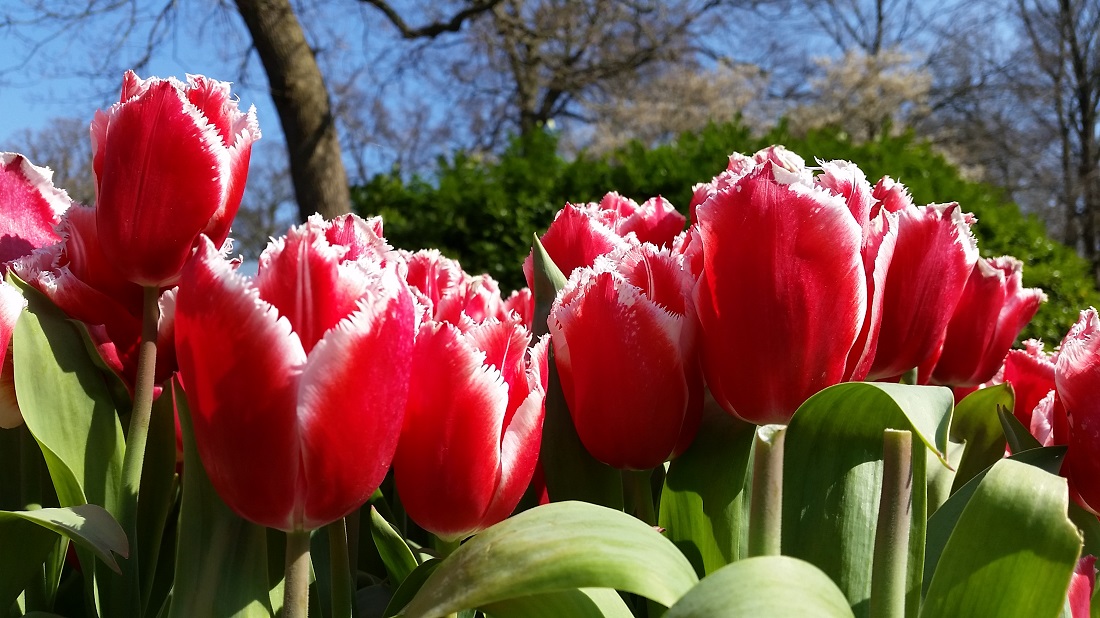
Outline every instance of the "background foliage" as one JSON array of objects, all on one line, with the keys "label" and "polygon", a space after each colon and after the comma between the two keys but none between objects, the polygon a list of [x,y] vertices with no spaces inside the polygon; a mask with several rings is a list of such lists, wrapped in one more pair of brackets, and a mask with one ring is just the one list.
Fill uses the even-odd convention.
[{"label": "background foliage", "polygon": [[383,215],[387,238],[398,247],[411,250],[432,246],[460,261],[470,274],[489,272],[505,290],[525,286],[520,266],[530,249],[531,234],[544,232],[555,212],[567,202],[597,201],[610,189],[639,201],[661,194],[686,214],[693,184],[707,181],[725,167],[729,152],[751,153],[776,142],[807,158],[851,160],[859,166],[872,183],[887,174],[906,185],[918,204],[956,201],[979,219],[974,229],[983,256],[1013,255],[1024,261],[1024,284],[1043,288],[1050,298],[1021,337],[1040,337],[1050,345],[1057,345],[1082,308],[1100,303],[1100,296],[1091,281],[1087,262],[1045,233],[1043,226],[1033,215],[1024,215],[996,186],[968,180],[929,144],[909,134],[885,135],[857,144],[840,129],[822,128],[797,136],[782,125],[761,136],[754,136],[742,122],[712,125],[699,133],[684,133],[671,143],[650,149],[637,141],[599,157],[582,154],[570,161],[557,154],[557,136],[546,131],[515,139],[498,159],[484,159],[461,153],[438,161],[432,177],[416,176],[405,182],[397,171],[376,175],[366,184],[352,188],[354,208],[360,215]]}]

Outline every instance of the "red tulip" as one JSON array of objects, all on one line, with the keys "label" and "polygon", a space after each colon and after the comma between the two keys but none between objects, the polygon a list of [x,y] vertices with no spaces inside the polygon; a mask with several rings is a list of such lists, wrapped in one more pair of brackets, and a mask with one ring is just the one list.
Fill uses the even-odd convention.
[{"label": "red tulip", "polygon": [[1022,264],[1018,259],[1007,257],[979,259],[971,273],[965,289],[948,326],[941,354],[936,362],[934,358],[921,367],[921,375],[930,375],[933,383],[954,386],[970,386],[989,381],[1001,366],[1010,347],[1020,332],[1037,312],[1046,295],[1038,288],[1022,288]]},{"label": "red tulip", "polygon": [[605,195],[598,207],[605,219],[615,232],[621,236],[633,233],[639,242],[653,244],[657,246],[668,246],[677,235],[683,231],[686,219],[663,197],[652,198],[640,205],[633,200],[622,196],[615,191]]},{"label": "red tulip", "polygon": [[886,177],[876,188],[876,196],[883,200],[874,205],[899,214],[898,237],[885,284],[882,324],[878,336],[878,346],[868,378],[873,380],[897,377],[937,357],[942,347],[948,325],[979,255],[976,242],[970,231],[970,217],[963,214],[956,203],[916,207],[901,188],[899,200],[888,199],[887,192],[897,196],[899,186]]},{"label": "red tulip", "polygon": [[0,428],[9,429],[22,424],[22,417],[15,399],[14,384],[14,375],[11,362],[10,344],[16,323],[26,304],[25,300],[16,288],[0,280]]},{"label": "red tulip", "polygon": [[725,189],[721,188],[696,208],[698,239],[688,250],[702,254],[702,270],[694,295],[701,326],[703,370],[712,395],[725,410],[753,423],[786,423],[802,401],[823,388],[850,379],[863,379],[873,356],[878,317],[877,304],[896,233],[891,214],[861,221],[849,205],[851,197],[819,183],[815,187],[807,170],[790,169],[798,162],[782,150],[757,155],[766,160]]},{"label": "red tulip", "polygon": [[698,330],[689,295],[693,281],[683,270],[680,258],[648,243],[575,271],[553,304],[548,320],[563,392],[580,440],[595,458],[616,468],[641,470],[653,468],[686,448],[697,430],[703,402],[702,376],[696,359]]},{"label": "red tulip", "polygon": [[546,336],[530,347],[531,335],[518,320],[502,322],[492,319],[463,332],[452,324],[429,321],[422,325],[416,338],[411,384],[404,428],[394,462],[395,486],[408,515],[420,526],[442,538],[459,539],[505,519],[514,510],[532,478],[538,458],[542,429],[547,372]]},{"label": "red tulip", "polygon": [[351,214],[334,222],[323,222],[318,215],[271,243],[260,257],[258,273],[252,282],[237,274],[209,239],[201,239],[198,250],[183,272],[176,310],[176,342],[181,373],[192,412],[196,446],[212,483],[226,504],[249,521],[286,531],[313,529],[340,518],[361,505],[384,479],[396,448],[408,393],[415,320],[414,301],[392,265],[382,269],[373,258],[350,259],[352,248],[330,242],[333,229],[368,225]]},{"label": "red tulip", "polygon": [[[567,278],[577,268],[592,265],[597,257],[629,246],[630,242],[621,236],[601,218],[598,208],[593,205],[580,205],[566,204],[555,216],[554,220],[540,240],[552,260]],[[533,287],[533,254],[529,254],[522,267],[529,287]]]},{"label": "red tulip", "polygon": [[1096,574],[1095,562],[1097,558],[1092,555],[1085,555],[1080,558],[1072,575],[1067,595],[1067,602],[1071,611],[1071,618],[1089,618]]},{"label": "red tulip", "polygon": [[406,280],[424,312],[424,319],[451,323],[464,331],[490,318],[504,319],[509,311],[502,298],[497,282],[488,275],[471,276],[465,273],[458,262],[445,257],[437,250],[429,249],[411,253],[402,253],[407,272]]},{"label": "red tulip", "polygon": [[1033,420],[1033,411],[1055,388],[1055,363],[1058,356],[1044,353],[1042,341],[1030,339],[1024,342],[1024,349],[1013,349],[1008,352],[1003,367],[1002,381],[1011,384],[1015,395],[1014,414],[1023,425],[1031,428]]},{"label": "red tulip", "polygon": [[1100,413],[1100,320],[1094,308],[1082,312],[1080,318],[1063,340],[1056,364],[1055,375],[1057,398],[1064,404],[1068,417],[1069,432],[1068,440],[1069,448],[1061,473],[1069,479],[1071,492],[1082,506],[1100,515]]},{"label": "red tulip", "polygon": [[237,101],[230,97],[229,84],[198,76],[189,76],[186,86],[174,79],[140,79],[132,72],[125,73],[120,101],[105,112],[98,112],[91,127],[97,192],[96,215],[103,252],[127,279],[143,286],[166,286],[175,282],[199,235],[206,234],[218,247],[225,241],[243,193],[252,143],[260,137],[253,107],[247,114],[239,111]]}]

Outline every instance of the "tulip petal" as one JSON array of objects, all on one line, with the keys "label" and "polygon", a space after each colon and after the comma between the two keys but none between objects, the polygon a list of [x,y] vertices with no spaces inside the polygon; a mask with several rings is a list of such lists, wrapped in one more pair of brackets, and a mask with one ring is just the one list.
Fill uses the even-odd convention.
[{"label": "tulip petal", "polygon": [[53,229],[71,202],[67,194],[52,185],[52,170],[33,165],[24,156],[3,151],[0,155],[0,228],[0,264],[28,254],[35,249],[51,244],[60,239]]},{"label": "tulip petal", "polygon": [[446,538],[458,538],[477,529],[497,491],[501,476],[500,451],[504,417],[508,400],[508,386],[497,370],[484,364],[484,354],[475,348],[453,325],[429,322],[422,326],[416,339],[409,396],[404,426],[394,463],[397,490],[410,517],[427,530]]},{"label": "tulip petal", "polygon": [[382,284],[360,302],[360,308],[323,336],[310,353],[300,384],[298,410],[301,436],[303,476],[307,480],[304,519],[304,529],[313,529],[342,517],[365,502],[384,479],[396,450],[406,408],[413,347],[414,310],[411,297],[392,271],[388,271]]},{"label": "tulip petal", "polygon": [[500,472],[500,480],[485,515],[479,523],[478,528],[483,529],[500,522],[509,516],[515,509],[532,479],[539,459],[540,446],[544,416],[545,393],[541,391],[532,391],[518,408],[504,432],[501,445]]},{"label": "tulip petal", "polygon": [[[567,204],[556,215],[548,230],[540,239],[548,254],[563,274],[567,277],[578,267],[591,266],[597,257],[626,247],[628,243],[605,224],[601,222],[592,207]],[[523,268],[529,287],[533,287],[533,257],[529,254],[524,263]]]},{"label": "tulip petal", "polygon": [[301,369],[307,357],[290,323],[223,260],[209,239],[202,238],[198,250],[183,272],[175,313],[176,344],[180,368],[193,416],[195,437],[200,456],[214,486],[227,505],[250,521],[282,530],[292,530],[294,507],[305,497],[296,495],[301,473],[300,439],[296,403]]},{"label": "tulip petal", "polygon": [[15,399],[14,382],[10,345],[16,323],[26,305],[25,299],[16,288],[0,279],[0,428],[9,429],[22,424],[22,418]]},{"label": "tulip petal", "polygon": [[1069,450],[1067,456],[1068,474],[1070,482],[1081,498],[1094,513],[1100,512],[1100,457],[1095,456],[1100,445],[1100,398],[1096,397],[1100,390],[1100,318],[1094,308],[1082,312],[1080,318],[1063,340],[1056,366],[1056,381],[1058,397],[1064,404],[1069,416]]}]

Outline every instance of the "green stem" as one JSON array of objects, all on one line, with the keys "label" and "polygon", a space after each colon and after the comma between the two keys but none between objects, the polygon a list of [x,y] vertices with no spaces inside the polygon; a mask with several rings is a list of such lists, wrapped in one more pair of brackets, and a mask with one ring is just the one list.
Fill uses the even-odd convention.
[{"label": "green stem", "polygon": [[310,555],[310,532],[302,530],[287,532],[285,577],[284,582],[284,600],[282,618],[307,618],[309,601]]},{"label": "green stem", "polygon": [[888,430],[884,434],[884,453],[882,487],[873,557],[871,591],[869,606],[869,615],[891,618],[905,616],[913,487],[912,434],[908,431]]},{"label": "green stem", "polygon": [[352,595],[352,572],[350,568],[346,518],[337,520],[327,526],[327,534],[329,542],[330,566],[332,581],[332,618],[351,618],[353,610]]},{"label": "green stem", "polygon": [[122,492],[118,509],[118,520],[129,540],[130,555],[124,570],[128,580],[127,589],[134,607],[141,607],[140,592],[139,549],[137,543],[137,530],[139,491],[149,429],[155,382],[156,346],[160,314],[158,302],[160,294],[159,288],[146,286],[144,290],[143,303],[142,337],[140,343],[132,409],[127,433],[125,453],[122,470]]},{"label": "green stem", "polygon": [[747,549],[749,557],[780,555],[781,551],[784,438],[786,427],[781,425],[765,425],[757,429],[754,441],[754,453]]},{"label": "green stem", "polygon": [[[358,562],[361,512],[363,507],[355,510],[345,517],[345,528],[347,539],[347,550],[349,554],[348,567],[350,573],[353,590],[357,588]],[[353,603],[353,613],[357,614],[355,605]]]},{"label": "green stem", "polygon": [[624,496],[634,516],[649,525],[656,525],[657,521],[654,505],[654,500],[651,481],[653,470],[636,471],[628,470],[622,473]]}]

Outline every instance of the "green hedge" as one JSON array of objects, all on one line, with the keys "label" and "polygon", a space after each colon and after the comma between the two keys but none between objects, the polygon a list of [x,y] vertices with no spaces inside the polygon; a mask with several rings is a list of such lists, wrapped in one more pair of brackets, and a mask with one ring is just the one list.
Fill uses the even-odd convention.
[{"label": "green hedge", "polygon": [[354,207],[362,215],[383,214],[387,239],[396,246],[412,250],[432,246],[459,260],[470,273],[489,272],[506,290],[524,285],[520,265],[529,250],[531,234],[543,232],[557,210],[566,202],[597,201],[611,189],[640,201],[661,194],[683,211],[690,201],[692,184],[708,180],[725,167],[729,152],[750,153],[776,142],[808,159],[847,159],[859,165],[872,183],[885,174],[907,185],[917,203],[956,201],[979,218],[974,228],[983,256],[1010,254],[1023,260],[1025,285],[1042,287],[1051,298],[1025,332],[1024,337],[1041,337],[1051,345],[1057,344],[1084,307],[1100,304],[1087,264],[1070,249],[1046,236],[1043,226],[1034,216],[1024,216],[996,187],[964,180],[957,170],[927,144],[907,134],[855,145],[834,129],[821,130],[793,138],[782,126],[763,136],[755,138],[744,125],[733,123],[712,126],[697,134],[685,134],[671,144],[649,149],[634,143],[604,158],[579,157],[569,162],[558,155],[556,137],[545,133],[514,141],[498,159],[486,162],[459,152],[451,160],[440,160],[431,178],[415,177],[405,182],[397,173],[376,175],[367,185],[352,188]]}]

